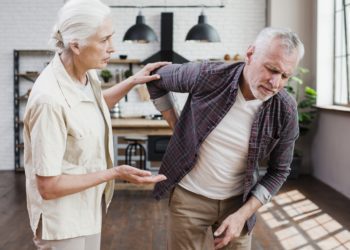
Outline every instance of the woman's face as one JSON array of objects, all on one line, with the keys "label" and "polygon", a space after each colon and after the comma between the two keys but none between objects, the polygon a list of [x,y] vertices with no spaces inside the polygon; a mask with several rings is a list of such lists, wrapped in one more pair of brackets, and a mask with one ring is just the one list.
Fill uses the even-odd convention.
[{"label": "woman's face", "polygon": [[114,31],[111,18],[106,18],[103,22],[98,28],[95,34],[91,35],[87,40],[86,44],[81,47],[78,59],[83,66],[87,69],[100,69],[106,67],[111,55],[114,51],[113,45],[112,38]]}]

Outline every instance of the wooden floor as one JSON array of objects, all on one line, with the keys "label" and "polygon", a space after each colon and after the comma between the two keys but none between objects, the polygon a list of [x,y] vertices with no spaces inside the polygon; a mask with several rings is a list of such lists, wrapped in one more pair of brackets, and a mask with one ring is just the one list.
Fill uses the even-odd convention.
[{"label": "wooden floor", "polygon": [[[269,250],[292,249],[350,249],[350,200],[318,181],[311,177],[305,176],[295,180],[289,180],[283,188],[268,205],[259,210],[257,225],[254,230],[252,248],[254,250],[265,249]],[[167,201],[155,202],[151,196],[150,191],[120,190],[116,193],[107,215],[104,219],[102,235],[102,250],[132,250],[165,249],[167,208]],[[0,250],[19,250],[34,249],[26,208],[25,181],[23,173],[6,172],[0,172]]]}]

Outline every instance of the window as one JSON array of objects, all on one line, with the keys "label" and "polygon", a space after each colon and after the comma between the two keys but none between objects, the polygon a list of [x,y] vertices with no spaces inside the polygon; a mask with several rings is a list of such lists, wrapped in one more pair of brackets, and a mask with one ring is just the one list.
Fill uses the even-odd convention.
[{"label": "window", "polygon": [[334,33],[334,87],[334,97],[333,95],[334,104],[341,105],[350,106],[350,40],[350,0],[335,0]]}]

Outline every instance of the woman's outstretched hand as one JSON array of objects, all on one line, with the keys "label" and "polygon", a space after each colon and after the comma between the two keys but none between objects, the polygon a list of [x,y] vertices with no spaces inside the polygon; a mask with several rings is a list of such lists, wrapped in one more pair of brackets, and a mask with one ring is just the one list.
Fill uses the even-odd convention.
[{"label": "woman's outstretched hand", "polygon": [[171,62],[158,62],[154,63],[150,63],[146,65],[139,71],[132,76],[129,78],[131,78],[133,83],[136,84],[141,84],[156,80],[160,79],[160,76],[157,74],[150,75],[152,71],[153,71],[163,66],[171,64]]},{"label": "woman's outstretched hand", "polygon": [[162,175],[155,175],[154,177],[150,171],[141,170],[127,165],[121,165],[119,166],[114,167],[115,175],[115,179],[119,179],[127,181],[136,184],[150,184],[159,182],[167,179],[166,176]]}]

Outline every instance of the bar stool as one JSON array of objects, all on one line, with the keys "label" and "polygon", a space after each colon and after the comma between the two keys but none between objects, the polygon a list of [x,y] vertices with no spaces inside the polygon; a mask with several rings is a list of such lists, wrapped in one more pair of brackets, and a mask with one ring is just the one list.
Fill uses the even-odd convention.
[{"label": "bar stool", "polygon": [[125,154],[125,164],[128,165],[133,166],[133,162],[132,157],[134,156],[138,157],[139,164],[134,166],[144,170],[146,169],[146,151],[144,147],[140,142],[144,142],[147,141],[147,137],[137,136],[129,136],[124,138],[129,143],[126,149]]}]

